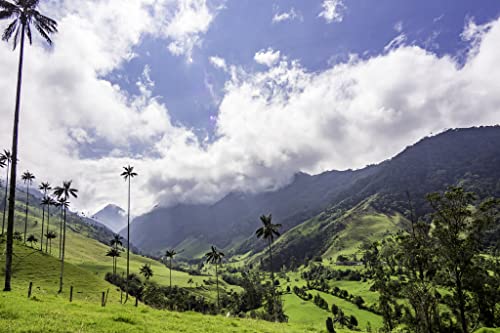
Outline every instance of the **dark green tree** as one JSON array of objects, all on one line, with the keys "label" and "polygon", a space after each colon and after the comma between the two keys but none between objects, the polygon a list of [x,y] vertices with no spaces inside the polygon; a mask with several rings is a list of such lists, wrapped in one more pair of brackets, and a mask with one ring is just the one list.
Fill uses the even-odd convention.
[{"label": "dark green tree", "polygon": [[220,312],[220,294],[219,290],[218,269],[218,265],[220,265],[224,256],[222,252],[217,250],[216,246],[211,246],[211,251],[206,253],[205,256],[207,258],[206,261],[208,263],[214,264],[216,269],[216,276],[217,298],[217,307]]},{"label": "dark green tree", "polygon": [[4,291],[11,291],[13,245],[14,220],[17,172],[18,142],[21,93],[25,39],[26,36],[31,45],[32,39],[32,35],[31,26],[34,25],[36,29],[49,45],[53,43],[48,35],[57,32],[57,22],[50,18],[41,14],[37,9],[40,1],[38,0],[14,0],[16,1],[0,0],[0,19],[13,19],[7,27],[2,35],[2,39],[8,42],[13,36],[13,48],[15,49],[20,37],[20,48],[17,80],[17,84],[12,141],[12,161],[9,192],[9,201],[7,231],[6,264],[5,273],[5,282]]},{"label": "dark green tree", "polygon": [[153,275],[153,271],[150,264],[145,264],[141,267],[140,272],[148,281]]},{"label": "dark green tree", "polygon": [[38,240],[32,233],[29,237],[28,235],[27,242],[30,242],[31,247],[33,248],[33,244],[38,242]]},{"label": "dark green tree", "polygon": [[127,227],[127,269],[126,274],[127,278],[126,285],[126,293],[125,304],[128,300],[129,292],[128,284],[129,278],[129,272],[130,266],[129,268],[130,258],[130,209],[131,187],[131,179],[138,175],[134,170],[133,166],[127,165],[129,166],[123,167],[124,171],[121,174],[125,181],[128,181],[128,204]]},{"label": "dark green tree", "polygon": [[106,256],[111,257],[112,257],[113,262],[112,264],[113,274],[116,274],[117,259],[116,258],[120,257],[120,251],[117,249],[113,247],[107,251]]},{"label": "dark green tree", "polygon": [[45,236],[48,243],[49,252],[51,255],[51,247],[52,239],[54,239],[58,236],[57,235],[54,231],[50,231],[48,230]]},{"label": "dark green tree", "polygon": [[26,243],[27,239],[27,231],[28,217],[29,197],[29,188],[35,178],[35,177],[31,172],[27,171],[23,173],[21,177],[26,186],[26,196],[25,211],[25,215],[24,236],[24,243]]}]

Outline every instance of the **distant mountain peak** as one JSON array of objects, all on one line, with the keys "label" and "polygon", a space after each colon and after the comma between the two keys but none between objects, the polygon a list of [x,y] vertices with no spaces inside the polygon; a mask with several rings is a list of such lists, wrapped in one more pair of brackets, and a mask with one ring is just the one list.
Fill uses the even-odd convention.
[{"label": "distant mountain peak", "polygon": [[93,215],[93,219],[98,221],[105,225],[113,231],[118,233],[126,224],[126,211],[117,205],[115,204],[108,204],[96,213]]}]

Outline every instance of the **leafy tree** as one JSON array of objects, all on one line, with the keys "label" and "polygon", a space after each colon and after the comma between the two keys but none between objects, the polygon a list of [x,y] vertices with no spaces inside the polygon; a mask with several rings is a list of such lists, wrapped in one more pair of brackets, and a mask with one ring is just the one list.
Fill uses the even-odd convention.
[{"label": "leafy tree", "polygon": [[150,264],[145,264],[141,267],[140,272],[148,281],[153,275],[153,271]]},{"label": "leafy tree", "polygon": [[69,206],[70,202],[68,200],[70,197],[77,198],[78,190],[72,187],[72,181],[64,181],[62,186],[58,186],[54,189],[54,193],[59,199],[59,204],[61,205],[63,212],[63,225],[62,242],[61,263],[61,267],[59,289],[60,294],[63,290],[64,266],[65,252],[66,230],[66,220],[67,210]]},{"label": "leafy tree", "polygon": [[57,235],[54,231],[50,231],[48,230],[45,236],[48,243],[49,253],[51,253],[51,247],[52,239],[54,239],[58,236]]},{"label": "leafy tree", "polygon": [[57,32],[57,22],[50,18],[41,14],[37,9],[40,0],[16,0],[12,2],[7,0],[0,0],[0,19],[14,19],[4,31],[2,39],[8,42],[13,36],[14,48],[15,50],[20,36],[20,46],[19,63],[17,79],[17,85],[12,142],[12,161],[10,183],[10,187],[7,230],[7,239],[6,258],[5,281],[4,291],[10,291],[11,287],[13,244],[16,179],[17,168],[19,121],[21,93],[25,36],[26,36],[31,45],[32,39],[31,25],[33,24],[36,29],[49,45],[53,43],[48,35]]},{"label": "leafy tree", "polygon": [[169,263],[170,281],[170,288],[172,288],[172,261],[175,255],[177,255],[177,252],[173,249],[169,250],[167,250],[165,254],[165,257],[168,258]]},{"label": "leafy tree", "polygon": [[128,181],[128,204],[127,227],[127,269],[126,273],[127,277],[126,290],[126,295],[125,304],[128,300],[129,292],[128,284],[129,276],[130,248],[130,208],[131,186],[131,179],[139,174],[134,171],[134,167],[129,165],[122,168],[125,170],[121,174],[125,181]]},{"label": "leafy tree", "polygon": [[21,177],[26,186],[26,194],[25,213],[25,217],[24,236],[24,243],[26,243],[27,231],[28,214],[29,198],[29,188],[35,178],[33,174],[28,171],[27,171],[23,173],[22,177]]},{"label": "leafy tree", "polygon": [[219,252],[215,246],[211,246],[211,251],[206,253],[205,256],[207,258],[206,262],[208,263],[215,264],[216,272],[217,295],[217,307],[220,312],[220,295],[219,290],[218,269],[218,265],[221,263],[225,253]]},{"label": "leafy tree", "polygon": [[358,322],[356,317],[353,315],[351,315],[349,319],[350,326],[352,327],[356,327],[358,326]]},{"label": "leafy tree", "polygon": [[326,327],[328,332],[331,333],[335,333],[334,325],[333,321],[331,317],[328,317],[326,321]]},{"label": "leafy tree", "polygon": [[106,254],[106,256],[111,257],[112,257],[113,263],[113,274],[116,274],[117,259],[115,258],[120,257],[120,252],[117,248],[111,247]]},{"label": "leafy tree", "polygon": [[5,223],[6,212],[7,206],[8,188],[9,182],[9,175],[10,165],[12,160],[12,156],[10,152],[11,151],[5,150],[4,151],[0,156],[0,161],[4,164],[6,163],[7,168],[6,171],[6,175],[5,190],[3,208],[2,229],[2,233],[0,234],[4,235]]},{"label": "leafy tree", "polygon": [[32,234],[27,238],[27,242],[30,242],[31,247],[33,248],[33,243],[37,243],[38,241],[38,239]]},{"label": "leafy tree", "polygon": [[[40,247],[40,251],[43,251],[43,240],[44,232],[45,212],[45,207],[44,200],[43,198],[41,202],[42,208],[42,225],[41,234]],[[44,194],[44,198],[47,197],[48,191],[50,191],[52,188],[48,182],[42,182],[39,187],[39,190],[43,192]]]}]

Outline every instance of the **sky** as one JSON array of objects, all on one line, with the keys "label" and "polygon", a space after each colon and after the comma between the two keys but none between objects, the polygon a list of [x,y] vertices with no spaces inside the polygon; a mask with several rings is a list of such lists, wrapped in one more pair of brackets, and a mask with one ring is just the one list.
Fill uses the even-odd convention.
[{"label": "sky", "polygon": [[[500,124],[500,2],[496,0],[377,0],[40,0],[40,11],[58,21],[59,32],[53,36],[54,44],[50,48],[36,35],[32,46],[26,48],[20,126],[19,171],[31,170],[39,181],[48,181],[55,185],[71,178],[81,194],[71,205],[76,209],[92,213],[111,202],[126,208],[127,187],[120,175],[123,166],[132,164],[139,175],[132,180],[132,215],[139,215],[158,205],[167,206],[182,203],[211,203],[234,191],[259,192],[277,189],[288,184],[298,171],[316,174],[329,170],[357,169],[390,158],[423,137],[439,133],[448,128]],[[0,148],[10,149],[18,56],[9,43],[0,44]],[[9,22],[1,21],[0,28],[5,29]]]}]

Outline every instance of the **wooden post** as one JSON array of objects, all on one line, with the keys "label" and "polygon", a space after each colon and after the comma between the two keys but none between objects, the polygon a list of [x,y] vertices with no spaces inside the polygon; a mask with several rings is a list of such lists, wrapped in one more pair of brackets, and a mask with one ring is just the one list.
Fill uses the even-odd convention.
[{"label": "wooden post", "polygon": [[105,305],[105,292],[102,292],[101,305],[103,308]]},{"label": "wooden post", "polygon": [[30,298],[32,293],[32,290],[33,282],[30,282],[29,285],[28,294],[28,298]]},{"label": "wooden post", "polygon": [[73,298],[73,286],[70,286],[70,296],[69,301],[72,302]]},{"label": "wooden post", "polygon": [[138,298],[136,295],[135,302],[135,307],[138,307]]},{"label": "wooden post", "polygon": [[105,301],[105,306],[107,303],[109,292],[109,287],[106,292]]}]

